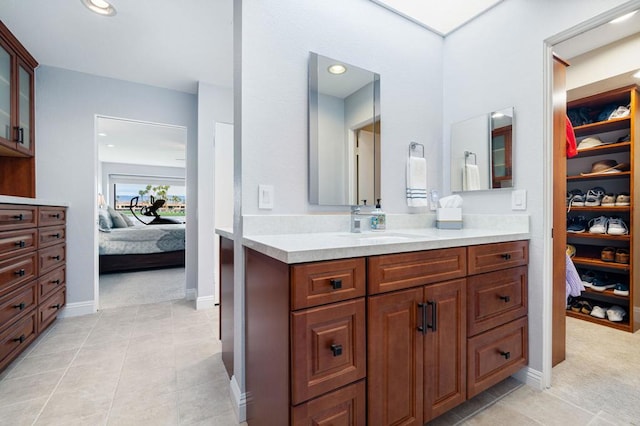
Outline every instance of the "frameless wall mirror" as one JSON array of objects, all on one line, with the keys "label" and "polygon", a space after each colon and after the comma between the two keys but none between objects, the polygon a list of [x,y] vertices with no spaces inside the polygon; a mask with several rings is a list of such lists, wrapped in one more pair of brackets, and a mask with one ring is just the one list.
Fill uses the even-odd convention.
[{"label": "frameless wall mirror", "polygon": [[379,75],[375,73],[344,62],[336,60],[311,52],[309,62],[309,103],[308,107],[309,137],[309,198],[311,204],[326,205],[352,205],[373,204],[380,196],[380,124]]},{"label": "frameless wall mirror", "polygon": [[452,192],[496,189],[513,187],[513,169],[512,164],[514,107],[510,107],[497,111],[480,115],[464,121],[452,124],[451,133],[451,154],[450,175]]}]

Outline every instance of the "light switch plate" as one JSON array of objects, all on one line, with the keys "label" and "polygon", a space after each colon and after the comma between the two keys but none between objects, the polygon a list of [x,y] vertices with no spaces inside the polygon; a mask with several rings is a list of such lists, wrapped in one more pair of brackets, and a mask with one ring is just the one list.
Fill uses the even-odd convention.
[{"label": "light switch plate", "polygon": [[273,209],[274,205],[274,189],[273,185],[259,185],[259,206],[258,204],[259,209]]},{"label": "light switch plate", "polygon": [[522,189],[520,190],[513,190],[512,193],[512,210],[526,210],[526,190]]}]

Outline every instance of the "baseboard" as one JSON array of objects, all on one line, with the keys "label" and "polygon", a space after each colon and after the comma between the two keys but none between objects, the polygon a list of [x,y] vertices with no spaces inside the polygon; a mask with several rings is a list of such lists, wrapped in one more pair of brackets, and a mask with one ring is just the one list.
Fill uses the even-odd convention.
[{"label": "baseboard", "polygon": [[58,313],[58,317],[61,318],[73,317],[91,314],[93,314],[97,312],[94,306],[94,300],[88,301],[71,303],[67,303],[63,309]]},{"label": "baseboard", "polygon": [[246,421],[246,409],[247,397],[246,393],[242,393],[234,375],[230,381],[230,396],[232,401],[232,405],[239,424]]},{"label": "baseboard", "polygon": [[536,370],[529,367],[525,367],[513,375],[513,377],[522,382],[534,388],[539,390],[543,390],[543,377],[542,372]]},{"label": "baseboard", "polygon": [[213,296],[204,296],[202,297],[198,297],[196,300],[196,310],[207,309],[213,308],[215,305],[215,297]]},{"label": "baseboard", "polygon": [[187,300],[196,300],[197,298],[197,289],[193,288],[187,288],[185,294],[186,301]]}]

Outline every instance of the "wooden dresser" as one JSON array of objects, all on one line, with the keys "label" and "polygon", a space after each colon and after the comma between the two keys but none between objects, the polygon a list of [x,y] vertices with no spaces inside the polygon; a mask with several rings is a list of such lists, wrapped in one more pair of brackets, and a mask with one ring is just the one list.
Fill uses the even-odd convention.
[{"label": "wooden dresser", "polygon": [[0,204],[0,372],[14,359],[42,332],[56,319],[58,311],[65,305],[66,297],[65,265],[66,259],[65,233],[66,229],[66,208],[57,206],[45,206],[10,204]]}]

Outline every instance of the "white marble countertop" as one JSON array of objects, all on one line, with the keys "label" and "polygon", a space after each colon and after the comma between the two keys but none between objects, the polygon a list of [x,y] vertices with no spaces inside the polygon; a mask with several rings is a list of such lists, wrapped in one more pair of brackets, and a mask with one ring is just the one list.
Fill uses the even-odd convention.
[{"label": "white marble countertop", "polygon": [[4,195],[0,195],[0,203],[5,204],[33,205],[46,206],[58,206],[67,207],[70,205],[66,202],[62,202],[58,201],[47,200],[36,198],[30,198],[11,196]]},{"label": "white marble countertop", "polygon": [[234,238],[233,228],[223,227],[218,227],[220,228],[215,228],[215,233],[221,236],[229,239],[234,240],[235,236]]},{"label": "white marble countertop", "polygon": [[502,242],[521,240],[529,240],[530,234],[521,230],[508,229],[503,231],[495,229],[472,228],[457,230],[447,230],[431,228],[421,229],[395,229],[382,232],[370,232],[359,234],[344,232],[337,232],[246,236],[242,238],[243,245],[254,250],[289,264],[365,256],[397,253]]}]

